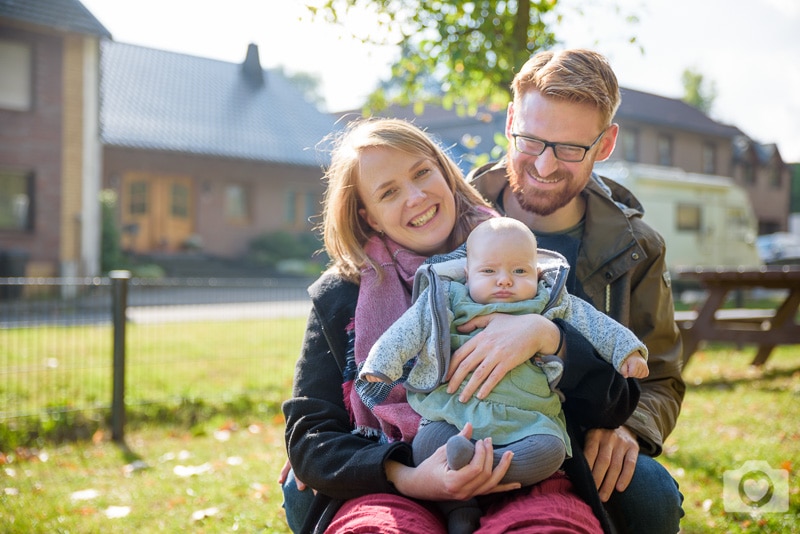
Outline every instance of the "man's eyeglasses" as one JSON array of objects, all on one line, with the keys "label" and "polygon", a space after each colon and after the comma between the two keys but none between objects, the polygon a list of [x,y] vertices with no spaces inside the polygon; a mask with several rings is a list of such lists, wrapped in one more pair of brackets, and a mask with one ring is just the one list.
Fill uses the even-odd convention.
[{"label": "man's eyeglasses", "polygon": [[555,143],[524,135],[512,133],[516,149],[520,152],[532,156],[540,156],[549,146],[553,150],[555,157],[559,160],[566,162],[580,162],[584,160],[586,153],[598,143],[606,131],[605,128],[589,146],[559,143]]}]

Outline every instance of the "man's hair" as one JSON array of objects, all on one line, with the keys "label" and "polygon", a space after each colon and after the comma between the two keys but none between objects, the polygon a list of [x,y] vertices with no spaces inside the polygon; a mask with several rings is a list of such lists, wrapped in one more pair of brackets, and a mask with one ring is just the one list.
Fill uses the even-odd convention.
[{"label": "man's hair", "polygon": [[564,100],[575,103],[583,103],[595,106],[600,112],[604,127],[610,125],[620,103],[620,95],[618,81],[608,61],[603,55],[588,49],[571,49],[562,51],[542,51],[531,57],[522,67],[513,80],[511,85],[515,106],[519,107],[522,96],[530,91],[537,91],[547,97]]}]

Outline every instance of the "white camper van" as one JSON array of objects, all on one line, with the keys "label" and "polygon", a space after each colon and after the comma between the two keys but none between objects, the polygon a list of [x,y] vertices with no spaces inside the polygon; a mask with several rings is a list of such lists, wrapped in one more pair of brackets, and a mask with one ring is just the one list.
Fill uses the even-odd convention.
[{"label": "white camper van", "polygon": [[701,266],[758,266],[762,264],[756,246],[757,226],[748,195],[728,177],[684,172],[677,168],[612,161],[596,163],[594,170],[600,175],[613,179],[634,193],[644,207],[644,220],[661,233],[666,242],[668,267],[674,273],[677,269]]}]

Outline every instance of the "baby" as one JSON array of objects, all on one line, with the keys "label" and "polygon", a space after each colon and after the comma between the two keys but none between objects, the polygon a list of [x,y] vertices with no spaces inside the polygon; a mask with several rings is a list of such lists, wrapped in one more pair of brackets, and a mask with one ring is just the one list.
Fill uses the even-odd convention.
[{"label": "baby", "polygon": [[[477,316],[496,312],[514,314],[539,313],[550,319],[560,318],[573,325],[624,377],[641,378],[648,376],[646,348],[632,332],[578,297],[568,294],[564,288],[569,267],[563,257],[553,252],[538,249],[534,235],[523,223],[511,218],[500,217],[487,220],[474,229],[466,242],[466,266],[463,258],[439,264],[422,266],[415,280],[415,293],[426,284],[409,310],[378,339],[360,370],[357,389],[365,402],[380,403],[379,399],[370,398],[374,382],[390,382],[403,378],[405,364],[417,357],[406,379],[409,404],[424,418],[412,445],[415,462],[420,462],[446,442],[450,469],[459,469],[471,461],[474,444],[458,434],[468,421],[473,427],[473,440],[492,436],[496,465],[505,450],[514,450],[514,457],[503,481],[532,485],[552,475],[571,453],[557,385],[563,365],[556,355],[539,355],[511,370],[484,400],[473,397],[464,404],[457,399],[467,380],[451,395],[442,382],[448,368],[450,353],[478,331],[462,334],[455,328]],[[480,513],[475,500],[440,503],[448,519],[450,533],[471,532],[478,526]],[[561,351],[563,333],[555,354]]]}]

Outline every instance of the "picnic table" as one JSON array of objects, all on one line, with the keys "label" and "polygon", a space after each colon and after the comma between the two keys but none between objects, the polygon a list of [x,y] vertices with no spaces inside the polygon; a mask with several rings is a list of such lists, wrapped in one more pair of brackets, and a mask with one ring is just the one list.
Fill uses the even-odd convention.
[{"label": "picnic table", "polygon": [[[751,365],[759,366],[764,364],[775,347],[782,344],[800,344],[800,326],[796,321],[800,299],[800,264],[754,268],[700,268],[678,271],[678,277],[683,280],[699,282],[706,291],[706,298],[697,311],[676,312],[675,317],[682,334],[683,342],[683,361],[685,366],[702,341],[725,341],[739,344],[748,343],[756,344],[759,348]],[[722,309],[730,292],[755,289],[756,288],[785,290],[785,297],[771,309],[756,309],[746,308]]]}]

